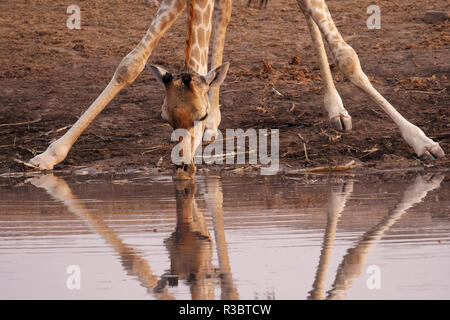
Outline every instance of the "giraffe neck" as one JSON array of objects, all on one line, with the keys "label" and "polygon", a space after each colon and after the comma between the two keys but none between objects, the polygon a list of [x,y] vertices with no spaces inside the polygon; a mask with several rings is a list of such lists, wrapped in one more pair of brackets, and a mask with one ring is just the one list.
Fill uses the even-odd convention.
[{"label": "giraffe neck", "polygon": [[214,4],[214,0],[189,0],[188,12],[187,35],[185,50],[185,60],[187,69],[192,70],[202,75],[206,75],[208,71],[208,58],[209,42],[211,31],[211,20]]}]

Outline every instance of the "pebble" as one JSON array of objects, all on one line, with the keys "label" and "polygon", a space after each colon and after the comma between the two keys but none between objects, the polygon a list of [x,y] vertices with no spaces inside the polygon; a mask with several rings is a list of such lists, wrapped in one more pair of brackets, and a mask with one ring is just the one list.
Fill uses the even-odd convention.
[{"label": "pebble", "polygon": [[440,11],[430,10],[432,11],[428,11],[425,13],[424,20],[425,22],[431,24],[436,24],[444,21],[448,19],[448,13],[444,11]]}]

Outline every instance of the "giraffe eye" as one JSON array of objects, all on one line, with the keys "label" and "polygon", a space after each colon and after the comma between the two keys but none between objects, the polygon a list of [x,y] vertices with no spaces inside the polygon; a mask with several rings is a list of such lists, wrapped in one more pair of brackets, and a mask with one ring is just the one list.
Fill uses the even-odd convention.
[{"label": "giraffe eye", "polygon": [[208,113],[204,113],[206,114],[201,118],[200,117],[199,121],[202,121],[206,119],[208,115]]}]

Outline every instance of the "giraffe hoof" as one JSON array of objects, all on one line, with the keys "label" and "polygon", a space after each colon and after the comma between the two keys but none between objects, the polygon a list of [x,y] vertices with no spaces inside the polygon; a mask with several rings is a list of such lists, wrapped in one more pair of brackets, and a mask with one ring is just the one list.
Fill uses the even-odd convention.
[{"label": "giraffe hoof", "polygon": [[29,161],[30,164],[41,170],[52,170],[55,165],[63,161],[67,155],[69,149],[63,144],[57,141],[55,141],[49,146],[45,152],[36,156]]},{"label": "giraffe hoof", "polygon": [[333,128],[337,130],[344,131],[349,131],[352,129],[352,125],[351,116],[347,115],[339,115],[330,119],[330,123]]},{"label": "giraffe hoof", "polygon": [[43,154],[38,155],[31,159],[30,159],[29,163],[35,167],[36,169],[43,170],[52,170],[55,164],[55,162],[51,156],[50,158],[47,154],[43,153]]},{"label": "giraffe hoof", "polygon": [[445,157],[445,153],[442,149],[438,143],[436,143],[436,144],[426,150],[425,151],[420,157],[425,160],[434,160]]}]

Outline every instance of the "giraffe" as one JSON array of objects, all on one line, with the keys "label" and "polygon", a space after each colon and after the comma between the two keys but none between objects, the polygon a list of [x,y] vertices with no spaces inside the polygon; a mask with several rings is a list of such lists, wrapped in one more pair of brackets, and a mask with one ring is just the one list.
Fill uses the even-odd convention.
[{"label": "giraffe", "polygon": [[[192,138],[192,131],[203,132],[203,141],[211,141],[216,137],[221,119],[219,104],[219,88],[225,77],[229,67],[228,63],[222,63],[226,32],[231,16],[232,0],[163,0],[154,19],[145,35],[135,48],[121,61],[108,85],[80,118],[62,137],[51,144],[44,153],[38,155],[30,160],[31,164],[42,170],[51,169],[65,159],[70,149],[85,129],[113,98],[124,88],[135,80],[145,67],[147,61],[161,38],[188,5],[188,35],[185,47],[185,67],[182,73],[174,76],[161,66],[148,65],[158,82],[166,88],[165,100],[162,110],[162,117],[174,127],[188,129],[192,139],[186,139],[183,144],[191,143],[191,151],[200,145],[202,138]],[[332,17],[324,0],[297,0],[300,10],[305,16],[319,64],[324,85],[324,104],[331,126],[340,130],[352,130],[351,117],[343,105],[342,101],[334,85],[322,36],[328,45],[333,58],[342,74],[354,85],[362,91],[385,111],[398,127],[404,140],[412,147],[418,156],[434,159],[446,156],[438,143],[427,137],[423,131],[403,117],[372,85],[361,67],[359,59],[353,48],[345,42],[333,21]],[[195,167],[191,161],[175,168],[180,178],[192,178],[195,173]],[[211,58],[211,70],[207,71],[208,46],[213,21],[214,28]],[[193,152],[189,156],[192,160]]]},{"label": "giraffe", "polygon": [[[229,63],[224,63],[215,67],[208,72],[208,61],[209,43],[212,27],[212,17],[215,4],[210,0],[190,0],[188,4],[187,36],[185,46],[185,65],[181,73],[174,76],[162,67],[149,64],[147,66],[160,84],[164,87],[166,92],[161,115],[174,129],[183,129],[188,131],[188,136],[182,138],[181,142],[183,146],[182,151],[189,154],[183,154],[180,163],[175,165],[175,173],[174,178],[178,180],[188,179],[194,176],[196,170],[193,160],[194,152],[201,143],[208,117],[211,112],[209,91],[223,82],[229,67]],[[219,123],[210,126],[217,128]],[[215,136],[215,132],[210,136]]]}]

